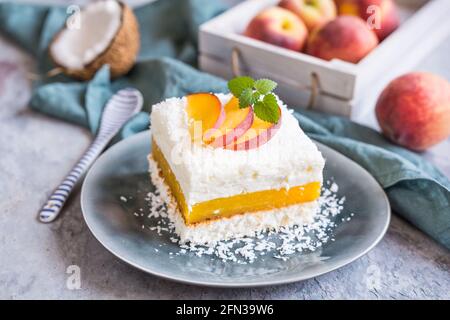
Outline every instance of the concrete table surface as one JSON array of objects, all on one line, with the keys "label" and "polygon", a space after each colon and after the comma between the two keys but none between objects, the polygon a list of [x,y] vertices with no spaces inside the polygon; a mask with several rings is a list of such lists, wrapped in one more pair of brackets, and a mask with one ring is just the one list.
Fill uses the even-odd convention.
[{"label": "concrete table surface", "polygon": [[[32,111],[27,106],[31,91],[31,85],[25,73],[33,68],[33,60],[1,37],[0,42],[0,282],[0,298],[7,299],[43,298],[48,299],[114,298],[163,299],[321,299],[325,298],[400,299],[416,298],[423,299],[450,299],[450,255],[448,251],[405,221],[394,215],[387,234],[377,247],[360,259],[340,269],[313,279],[288,285],[251,289],[223,289],[188,286],[160,279],[137,270],[117,259],[100,245],[88,230],[82,218],[79,193],[75,193],[67,204],[63,216],[53,224],[45,225],[36,222],[36,213],[52,190],[61,180],[88,145],[92,138],[87,130]],[[450,38],[416,69],[433,71],[450,79],[450,67],[448,57]],[[423,155],[436,165],[450,177],[450,138]],[[71,287],[72,265],[78,266],[81,273],[80,289]]]}]

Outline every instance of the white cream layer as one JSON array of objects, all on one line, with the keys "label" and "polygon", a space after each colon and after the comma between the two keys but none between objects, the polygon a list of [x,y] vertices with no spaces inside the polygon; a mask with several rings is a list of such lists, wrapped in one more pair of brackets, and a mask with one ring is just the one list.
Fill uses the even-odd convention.
[{"label": "white cream layer", "polygon": [[[306,136],[299,126],[298,122],[281,101],[279,101],[282,112],[282,121],[281,126],[272,139],[258,148],[246,151],[237,151],[201,146],[191,143],[186,112],[186,98],[171,98],[160,103],[153,105],[151,116],[151,131],[154,139],[162,151],[180,185],[189,206],[202,202],[218,198],[229,197],[243,193],[292,187],[306,184],[312,182],[322,182],[322,172],[324,165],[324,159],[313,142]],[[224,105],[232,95],[216,94]]]}]

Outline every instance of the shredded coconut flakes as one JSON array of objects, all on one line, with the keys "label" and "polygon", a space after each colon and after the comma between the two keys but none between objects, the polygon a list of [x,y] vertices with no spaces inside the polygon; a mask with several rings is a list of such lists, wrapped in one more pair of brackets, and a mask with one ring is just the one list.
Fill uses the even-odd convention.
[{"label": "shredded coconut flakes", "polygon": [[[168,207],[159,191],[149,193],[145,199],[148,203],[149,211],[146,216],[146,220],[142,227],[154,232],[160,236],[167,235],[172,243],[178,244],[178,251],[169,253],[171,257],[181,255],[192,254],[199,257],[207,256],[219,258],[223,261],[229,261],[241,264],[252,263],[262,256],[267,256],[286,261],[296,253],[316,251],[329,241],[335,241],[331,233],[336,226],[334,218],[342,213],[345,198],[337,195],[339,188],[335,181],[327,181],[322,189],[322,194],[319,199],[320,211],[316,214],[312,223],[306,225],[290,227],[283,227],[277,232],[270,230],[263,232],[256,233],[254,237],[246,237],[224,241],[220,241],[210,245],[197,245],[190,243],[182,243],[174,231],[174,224],[169,220],[167,212]],[[355,215],[351,212],[350,217],[339,219],[344,222],[349,220]],[[135,216],[141,216],[135,212]]]}]

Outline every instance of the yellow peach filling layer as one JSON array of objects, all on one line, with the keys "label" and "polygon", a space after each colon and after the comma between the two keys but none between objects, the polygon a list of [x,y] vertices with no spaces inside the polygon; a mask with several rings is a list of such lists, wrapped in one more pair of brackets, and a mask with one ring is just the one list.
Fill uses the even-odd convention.
[{"label": "yellow peach filling layer", "polygon": [[288,189],[268,190],[261,191],[237,195],[225,198],[219,198],[203,202],[196,204],[189,208],[186,202],[184,195],[178,182],[169,165],[157,144],[153,140],[152,147],[152,155],[159,167],[164,180],[169,187],[175,199],[187,225],[195,224],[209,220],[230,217],[239,214],[258,211],[275,209],[311,201],[316,200],[320,195],[320,182],[315,182],[310,183],[300,186],[292,187]]}]

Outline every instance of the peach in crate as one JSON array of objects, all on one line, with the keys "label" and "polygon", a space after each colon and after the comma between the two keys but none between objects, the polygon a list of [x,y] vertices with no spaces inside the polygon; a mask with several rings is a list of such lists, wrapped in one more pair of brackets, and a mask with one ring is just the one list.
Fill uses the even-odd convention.
[{"label": "peach in crate", "polygon": [[278,7],[272,7],[262,11],[251,20],[244,32],[246,36],[269,43],[288,49],[296,51],[300,51],[303,49],[308,33],[306,26],[296,15],[288,10]]},{"label": "peach in crate", "polygon": [[326,60],[338,59],[349,62],[357,63],[370,53],[378,44],[378,40],[375,34],[366,24],[361,18],[350,16],[340,16],[313,32],[308,42],[307,49],[307,53],[316,57]]},{"label": "peach in crate", "polygon": [[401,26],[356,64],[336,59],[326,60],[273,45],[247,37],[244,33],[251,20],[263,10],[277,5],[281,0],[245,0],[215,18],[205,23],[200,27],[199,40],[199,66],[204,71],[229,79],[238,74],[244,74],[259,78],[270,77],[278,82],[278,93],[289,106],[296,107],[309,107],[323,112],[341,115],[362,121],[373,118],[374,103],[378,95],[389,81],[408,70],[412,70],[449,36],[448,19],[450,15],[450,0],[394,0],[400,18]]},{"label": "peach in crate", "polygon": [[307,27],[309,31],[311,31],[316,28],[335,18],[337,13],[335,4],[333,0],[280,0],[279,6],[291,11],[301,18]]},{"label": "peach in crate", "polygon": [[372,26],[373,29],[381,42],[384,39],[397,29],[400,23],[400,20],[397,7],[393,0],[336,0],[338,10],[340,15],[353,15],[361,17],[365,21]]}]

